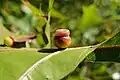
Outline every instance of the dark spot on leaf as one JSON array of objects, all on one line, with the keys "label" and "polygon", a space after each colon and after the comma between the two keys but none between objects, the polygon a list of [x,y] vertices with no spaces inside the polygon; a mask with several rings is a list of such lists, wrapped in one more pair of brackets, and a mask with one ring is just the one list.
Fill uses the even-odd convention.
[{"label": "dark spot on leaf", "polygon": [[38,52],[47,53],[53,53],[57,51],[61,51],[67,49],[65,48],[60,48],[56,49],[44,49],[38,50]]}]

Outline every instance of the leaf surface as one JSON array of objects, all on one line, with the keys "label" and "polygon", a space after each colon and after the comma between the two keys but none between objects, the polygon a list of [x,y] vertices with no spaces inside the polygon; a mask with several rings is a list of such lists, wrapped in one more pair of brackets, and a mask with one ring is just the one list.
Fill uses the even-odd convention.
[{"label": "leaf surface", "polygon": [[46,57],[40,60],[26,71],[20,78],[20,80],[24,80],[25,78],[35,80],[47,80],[45,79],[52,80],[59,80],[66,76],[67,75],[71,72],[77,67],[79,63],[83,61],[87,55],[96,49],[99,45],[94,46],[90,47],[91,46],[86,47],[74,48],[72,50],[72,48],[61,51],[59,51],[49,55]]},{"label": "leaf surface", "polygon": [[35,50],[29,49],[31,50],[18,49],[4,48],[0,48],[0,80],[18,80],[18,79],[20,76],[21,75],[32,65],[37,61],[42,58],[46,56],[47,55],[49,54],[41,54],[36,51],[36,48]]}]

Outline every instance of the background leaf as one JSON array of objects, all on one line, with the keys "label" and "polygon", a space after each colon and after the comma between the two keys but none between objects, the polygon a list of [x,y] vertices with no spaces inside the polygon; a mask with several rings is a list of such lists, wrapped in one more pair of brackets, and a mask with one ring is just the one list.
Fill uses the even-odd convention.
[{"label": "background leaf", "polygon": [[87,61],[101,61],[114,62],[120,62],[120,52],[119,54],[120,50],[120,45],[119,47],[120,41],[120,32],[117,33],[117,34],[107,41],[102,45],[101,46],[101,47],[96,49],[94,52],[89,55],[87,59],[89,60]]},{"label": "background leaf", "polygon": [[28,1],[29,0],[22,0],[22,1],[26,6],[30,8],[33,14],[41,17],[44,16],[43,12],[40,10],[39,10],[35,7],[31,5]]},{"label": "background leaf", "polygon": [[102,19],[98,13],[98,10],[96,6],[95,5],[91,5],[89,6],[83,6],[83,13],[80,24],[79,23],[79,28],[82,30],[86,28],[90,27],[94,25],[99,24],[102,22]]},{"label": "background leaf", "polygon": [[[10,29],[10,27],[11,27],[15,28],[11,31],[15,32],[14,31],[17,33],[25,34],[29,34],[31,32],[32,33],[34,31],[33,28],[30,23],[32,23],[30,22],[32,21],[27,19],[32,19],[32,15],[31,14],[27,14],[22,18],[18,18],[10,14],[4,10],[1,11],[3,16],[4,16],[4,19],[8,22],[5,24],[10,25],[12,25],[7,28]],[[15,26],[16,27],[14,27],[14,26]]]},{"label": "background leaf", "polygon": [[[22,0],[24,4],[28,7],[29,7],[32,12],[35,19],[35,23],[36,22],[34,26],[34,27],[37,32],[36,34],[37,36],[36,40],[37,42],[40,46],[41,47],[45,47],[48,43],[49,41],[50,43],[49,38],[46,33],[47,24],[46,26],[47,21],[46,18],[43,17],[44,15],[41,9],[40,10],[35,7],[32,5],[26,0]],[[49,33],[50,35],[50,32]]]},{"label": "background leaf", "polygon": [[66,19],[67,19],[67,17],[58,11],[54,9],[52,9],[51,14],[51,16],[59,19],[63,21]]},{"label": "background leaf", "polygon": [[[7,30],[1,22],[0,24],[0,44],[4,44],[4,42],[3,42],[5,37],[12,35],[12,33]],[[7,34],[4,34],[5,33]]]},{"label": "background leaf", "polygon": [[49,12],[53,7],[54,0],[49,0]]}]

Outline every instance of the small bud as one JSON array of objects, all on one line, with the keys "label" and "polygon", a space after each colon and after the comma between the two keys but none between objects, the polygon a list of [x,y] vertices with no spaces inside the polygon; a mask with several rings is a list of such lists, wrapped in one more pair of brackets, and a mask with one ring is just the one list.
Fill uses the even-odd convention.
[{"label": "small bud", "polygon": [[62,36],[60,37],[65,36],[69,36],[70,35],[70,31],[67,29],[57,29],[55,33],[55,36]]},{"label": "small bud", "polygon": [[72,41],[71,42],[70,31],[67,29],[57,29],[55,33],[54,39],[55,43],[55,46],[59,48],[66,48],[70,46],[68,45],[70,45]]},{"label": "small bud", "polygon": [[14,42],[12,38],[10,37],[5,37],[4,40],[4,44],[9,47],[13,45]]},{"label": "small bud", "polygon": [[68,35],[68,37],[64,37],[56,38],[56,39],[55,43],[56,47],[61,48],[67,48],[71,43],[71,39]]}]

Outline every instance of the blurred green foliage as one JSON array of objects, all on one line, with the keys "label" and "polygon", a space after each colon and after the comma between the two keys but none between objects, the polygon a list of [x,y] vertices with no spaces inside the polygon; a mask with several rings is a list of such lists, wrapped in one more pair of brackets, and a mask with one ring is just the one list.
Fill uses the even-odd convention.
[{"label": "blurred green foliage", "polygon": [[[49,0],[29,0],[29,2],[37,8],[37,10],[31,11],[27,6],[23,4],[21,0],[0,0],[0,37],[1,37],[3,33],[2,31],[3,27],[7,29],[13,34],[18,36],[25,35],[32,33],[36,33],[35,26],[39,30],[37,26],[37,25],[41,26],[41,19],[40,22],[38,18],[36,21],[36,18],[34,14],[39,15],[44,14],[46,17],[49,13],[50,8],[51,10],[50,28],[51,34],[51,39],[52,39],[54,35],[54,31],[58,28],[67,28],[71,30],[72,43],[71,47],[75,47],[79,46],[90,45],[99,43],[109,38],[113,35],[120,30],[120,0],[55,0],[52,9],[51,8],[51,7],[47,5],[49,4]],[[111,76],[113,72],[119,71],[118,64],[106,63],[107,64],[99,63],[95,63],[97,64],[92,63],[83,64],[81,68],[77,68],[76,71],[75,71],[68,76],[67,75],[66,80],[108,80],[112,79]],[[32,47],[38,47],[38,46],[34,41]],[[41,43],[45,42],[40,39],[40,43]],[[6,32],[8,31],[5,31],[6,35],[7,34]]]}]

